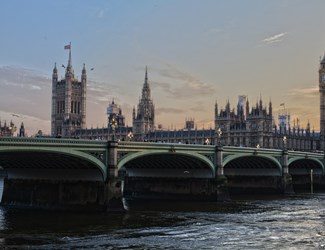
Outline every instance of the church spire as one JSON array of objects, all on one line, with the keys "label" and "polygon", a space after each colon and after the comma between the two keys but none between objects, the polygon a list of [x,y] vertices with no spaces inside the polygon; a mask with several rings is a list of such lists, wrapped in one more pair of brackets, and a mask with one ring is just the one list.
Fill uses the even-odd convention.
[{"label": "church spire", "polygon": [[58,72],[56,62],[55,65],[53,69],[52,79],[56,79],[57,81],[58,76]]},{"label": "church spire", "polygon": [[142,91],[142,98],[146,100],[149,100],[150,98],[150,89],[148,81],[148,78],[147,67],[146,65],[145,74],[145,79]]},{"label": "church spire", "polygon": [[57,73],[57,66],[55,61],[55,67],[54,65],[53,73]]},{"label": "church spire", "polygon": [[148,80],[147,70],[147,66],[146,65],[145,76],[145,82],[149,81]]}]

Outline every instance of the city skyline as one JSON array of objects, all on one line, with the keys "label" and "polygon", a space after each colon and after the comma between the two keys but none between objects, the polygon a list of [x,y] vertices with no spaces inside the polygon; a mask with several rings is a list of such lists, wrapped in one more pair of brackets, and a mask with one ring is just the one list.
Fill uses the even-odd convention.
[{"label": "city skyline", "polygon": [[54,62],[58,65],[60,78],[66,70],[60,65],[67,65],[68,55],[65,45],[72,43],[72,63],[76,76],[80,77],[83,64],[85,62],[88,76],[87,111],[87,128],[107,126],[106,108],[113,99],[121,106],[126,118],[126,124],[132,126],[132,108],[137,105],[144,79],[145,67],[148,66],[148,76],[156,111],[155,124],[163,124],[164,128],[183,128],[187,117],[194,118],[199,127],[214,127],[214,105],[217,99],[219,108],[224,107],[229,98],[232,109],[236,107],[238,95],[247,95],[252,106],[261,96],[266,106],[271,98],[273,105],[273,114],[275,119],[284,102],[293,120],[299,117],[301,126],[305,128],[308,121],[315,130],[319,130],[319,107],[318,76],[319,58],[325,50],[325,34],[320,31],[325,18],[321,13],[325,6],[324,1],[252,1],[237,1],[96,1],[92,4],[86,2],[66,1],[51,2],[43,1],[33,1],[27,2],[13,1],[2,3],[0,20],[7,25],[0,26],[1,33],[6,35],[0,40],[0,85],[2,90],[0,97],[0,120],[14,121],[17,127],[24,121],[28,136],[40,130],[49,135],[51,114],[51,78]]}]

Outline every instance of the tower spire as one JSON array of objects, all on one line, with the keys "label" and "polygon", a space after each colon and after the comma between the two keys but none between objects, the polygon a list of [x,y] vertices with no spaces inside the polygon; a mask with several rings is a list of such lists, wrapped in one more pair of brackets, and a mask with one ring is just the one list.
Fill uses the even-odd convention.
[{"label": "tower spire", "polygon": [[145,74],[145,78],[144,87],[147,88],[149,87],[148,82],[148,78],[147,67],[146,65]]}]

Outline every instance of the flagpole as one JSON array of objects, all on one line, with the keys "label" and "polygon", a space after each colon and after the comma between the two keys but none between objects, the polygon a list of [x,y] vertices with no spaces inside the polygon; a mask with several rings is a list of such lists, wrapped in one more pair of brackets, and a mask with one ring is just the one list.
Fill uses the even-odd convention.
[{"label": "flagpole", "polygon": [[68,63],[71,67],[71,41],[69,44],[69,63]]}]

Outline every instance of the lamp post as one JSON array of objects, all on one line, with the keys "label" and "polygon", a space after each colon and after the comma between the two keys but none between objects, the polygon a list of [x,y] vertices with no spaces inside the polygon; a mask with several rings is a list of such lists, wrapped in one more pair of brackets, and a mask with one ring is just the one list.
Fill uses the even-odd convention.
[{"label": "lamp post", "polygon": [[283,149],[286,150],[287,141],[287,137],[285,135],[283,138]]},{"label": "lamp post", "polygon": [[219,147],[221,144],[221,139],[222,131],[220,127],[219,127],[217,131],[217,136],[218,140],[217,143]]},{"label": "lamp post", "polygon": [[118,126],[118,124],[116,118],[113,116],[111,121],[110,124],[112,131],[113,135],[112,133],[112,140],[115,141],[115,133],[116,129]]},{"label": "lamp post", "polygon": [[205,145],[209,145],[210,143],[209,139],[207,138],[205,141]]},{"label": "lamp post", "polygon": [[132,142],[133,135],[134,134],[130,131],[127,136],[128,136],[130,142],[131,140]]}]

